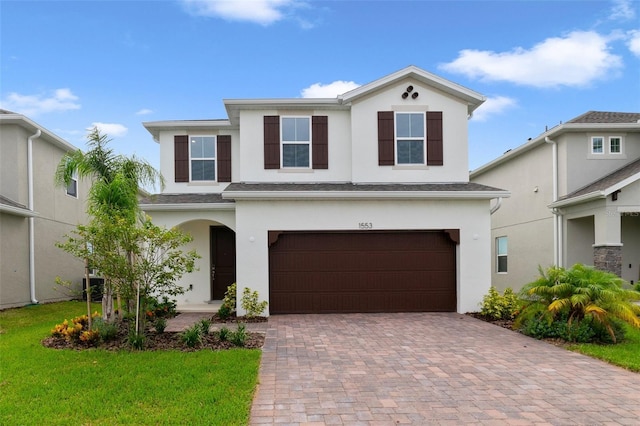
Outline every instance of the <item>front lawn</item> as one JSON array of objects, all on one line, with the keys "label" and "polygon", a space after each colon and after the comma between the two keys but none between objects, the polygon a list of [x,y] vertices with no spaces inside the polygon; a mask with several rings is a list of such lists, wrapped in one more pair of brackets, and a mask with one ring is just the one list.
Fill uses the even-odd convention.
[{"label": "front lawn", "polygon": [[610,363],[623,367],[632,371],[640,372],[640,329],[625,325],[625,341],[614,345],[584,344],[571,345],[569,349],[582,353],[586,355],[601,359]]},{"label": "front lawn", "polygon": [[94,349],[80,351],[48,349],[42,346],[41,340],[49,335],[53,326],[64,320],[86,313],[86,304],[82,302],[62,302],[0,311],[0,424],[89,424],[93,425],[166,424],[211,424],[242,425],[248,423],[252,398],[257,381],[261,350],[237,349],[221,351],[204,350],[192,352],[170,351],[137,352],[121,351],[116,352]]}]

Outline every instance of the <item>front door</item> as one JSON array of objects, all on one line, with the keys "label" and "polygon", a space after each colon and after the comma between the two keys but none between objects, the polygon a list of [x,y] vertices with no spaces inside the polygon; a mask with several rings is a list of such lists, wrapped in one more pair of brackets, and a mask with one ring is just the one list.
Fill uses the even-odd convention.
[{"label": "front door", "polygon": [[236,263],[235,234],[232,230],[226,227],[214,226],[210,226],[210,249],[211,257],[210,261],[211,295],[211,300],[222,300],[228,286],[235,282],[236,276]]}]

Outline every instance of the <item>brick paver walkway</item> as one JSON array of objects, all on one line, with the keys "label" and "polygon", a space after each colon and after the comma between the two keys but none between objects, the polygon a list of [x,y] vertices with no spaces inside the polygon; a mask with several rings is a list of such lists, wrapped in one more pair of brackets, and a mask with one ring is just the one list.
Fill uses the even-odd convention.
[{"label": "brick paver walkway", "polygon": [[445,425],[449,424],[510,425],[548,424],[555,425],[602,425],[613,424],[640,425],[640,375],[460,314],[417,313],[409,314],[282,315],[270,317],[262,359],[258,386],[251,413],[251,424],[326,425]]}]

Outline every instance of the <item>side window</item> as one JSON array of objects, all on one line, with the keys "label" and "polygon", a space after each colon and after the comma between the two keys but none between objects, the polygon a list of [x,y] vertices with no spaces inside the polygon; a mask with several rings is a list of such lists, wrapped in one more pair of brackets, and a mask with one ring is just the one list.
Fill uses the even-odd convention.
[{"label": "side window", "polygon": [[311,121],[310,117],[281,117],[281,148],[282,161],[281,163],[284,168],[309,168],[311,163],[310,159],[311,153]]},{"label": "side window", "polygon": [[189,136],[191,181],[216,181],[216,140],[215,136]]},{"label": "side window", "polygon": [[396,142],[396,164],[402,165],[411,164],[425,164],[425,113],[396,113],[396,124],[395,128]]},{"label": "side window", "polygon": [[612,154],[620,154],[622,151],[622,146],[621,137],[616,136],[614,137],[610,137],[609,140],[609,152]]},{"label": "side window", "polygon": [[501,273],[507,273],[508,267],[508,240],[506,236],[501,237],[496,237],[496,272]]},{"label": "side window", "polygon": [[75,198],[79,197],[78,196],[78,186],[77,175],[74,173],[69,183],[66,188],[66,194]]},{"label": "side window", "polygon": [[591,138],[591,153],[596,154],[600,154],[604,153],[604,138],[600,136],[595,136]]}]

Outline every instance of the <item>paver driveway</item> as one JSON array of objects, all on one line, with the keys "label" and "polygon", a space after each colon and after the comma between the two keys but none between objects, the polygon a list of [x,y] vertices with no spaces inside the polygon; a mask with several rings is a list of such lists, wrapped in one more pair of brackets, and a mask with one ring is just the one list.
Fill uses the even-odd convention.
[{"label": "paver driveway", "polygon": [[640,375],[518,334],[464,315],[452,313],[412,313],[406,314],[283,315],[270,317],[259,377],[260,382],[251,411],[251,424],[329,425],[462,424],[502,425],[507,424],[554,424],[561,425],[640,424]]}]

